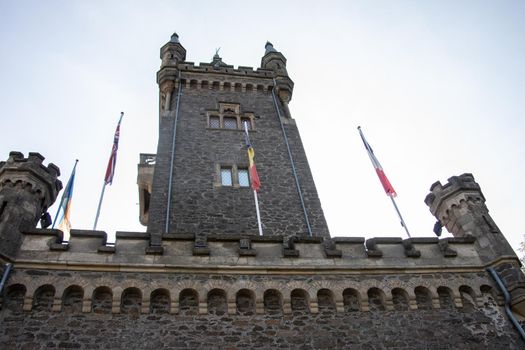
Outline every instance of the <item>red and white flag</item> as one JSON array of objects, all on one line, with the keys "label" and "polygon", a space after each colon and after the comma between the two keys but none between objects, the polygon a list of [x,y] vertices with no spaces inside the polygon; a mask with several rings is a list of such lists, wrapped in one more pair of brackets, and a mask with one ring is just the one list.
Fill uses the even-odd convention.
[{"label": "red and white flag", "polygon": [[120,134],[120,126],[122,118],[124,114],[125,113],[121,112],[121,115],[117,126],[116,129],[114,137],[114,142],[112,148],[111,154],[109,159],[105,175],[104,181],[106,185],[109,184],[111,185],[112,183],[115,170],[116,163],[117,157],[118,146]]},{"label": "red and white flag", "polygon": [[360,127],[358,127],[359,132],[362,140],[377,174],[382,185],[387,195],[391,197],[396,197],[397,195],[393,187],[387,177],[381,165],[375,155],[371,147],[366,140],[362,131]]}]

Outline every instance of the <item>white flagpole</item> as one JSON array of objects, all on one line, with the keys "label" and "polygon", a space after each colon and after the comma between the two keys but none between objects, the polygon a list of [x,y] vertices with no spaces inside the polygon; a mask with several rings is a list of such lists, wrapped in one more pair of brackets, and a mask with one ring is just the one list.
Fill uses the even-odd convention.
[{"label": "white flagpole", "polygon": [[104,195],[106,184],[105,180],[104,182],[99,201],[98,206],[94,223],[93,228],[93,230],[96,230],[96,228],[98,220],[100,213],[100,211]]},{"label": "white flagpole", "polygon": [[390,197],[393,204],[398,215],[399,216],[401,225],[405,230],[409,238],[412,238],[407,227],[401,214],[393,197],[392,196],[388,196]]},{"label": "white flagpole", "polygon": [[[360,126],[357,127],[359,132],[373,166],[377,172],[378,167],[381,171],[383,171],[382,167],[377,159],[373,153],[372,149],[365,137],[362,131]],[[387,190],[387,195],[391,200],[400,220],[401,225],[405,230],[409,238],[412,238],[402,216],[396,203],[394,199],[395,192],[393,190],[394,194],[390,193]],[[380,181],[384,187],[383,181],[380,176]],[[383,172],[384,177],[386,177]]]},{"label": "white flagpole", "polygon": [[[262,226],[258,201],[257,191],[253,189],[256,212],[258,227],[259,235],[261,236],[263,235]],[[243,122],[244,126],[246,143],[246,144],[248,148],[251,144],[250,143],[247,122]]]},{"label": "white flagpole", "polygon": [[259,234],[261,236],[263,235],[262,226],[260,216],[259,206],[258,201],[257,191],[254,190],[253,193],[254,193],[254,197],[256,210],[258,226]]}]

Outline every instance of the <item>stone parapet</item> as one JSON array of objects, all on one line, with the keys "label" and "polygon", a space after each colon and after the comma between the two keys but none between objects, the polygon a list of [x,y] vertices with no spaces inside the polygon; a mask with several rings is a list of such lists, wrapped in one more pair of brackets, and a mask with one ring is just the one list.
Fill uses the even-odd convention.
[{"label": "stone parapet", "polygon": [[[205,269],[223,267],[229,269],[252,269],[259,270],[292,268],[310,270],[337,269],[454,269],[482,267],[483,263],[475,249],[475,238],[416,238],[408,239],[379,237],[366,240],[360,237],[337,237],[331,240],[329,249],[326,248],[328,240],[321,237],[295,237],[292,245],[287,237],[278,235],[266,236],[226,235],[208,235],[204,246],[196,244],[195,234],[171,234],[163,237],[162,250],[154,254],[148,254],[150,235],[145,232],[117,232],[115,244],[107,244],[106,233],[101,231],[72,230],[70,242],[61,242],[61,232],[57,230],[45,230],[35,229],[24,232],[24,238],[18,260],[26,262],[46,260],[50,263],[77,265],[89,264],[123,266],[147,266],[153,269],[169,267],[199,267]],[[340,252],[334,255],[334,251]]]}]

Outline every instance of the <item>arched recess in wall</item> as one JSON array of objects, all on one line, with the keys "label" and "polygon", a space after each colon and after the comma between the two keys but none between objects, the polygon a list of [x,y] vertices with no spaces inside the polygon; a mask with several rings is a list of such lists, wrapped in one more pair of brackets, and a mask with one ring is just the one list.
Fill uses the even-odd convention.
[{"label": "arched recess in wall", "polygon": [[179,295],[179,310],[180,314],[187,315],[194,315],[198,314],[198,294],[196,290],[188,288],[181,291]]},{"label": "arched recess in wall", "polygon": [[10,310],[12,312],[21,312],[23,309],[25,295],[27,291],[25,286],[21,284],[14,284],[7,288],[4,300],[4,304],[3,308]]},{"label": "arched recess in wall", "polygon": [[474,309],[476,304],[475,301],[475,294],[472,288],[468,286],[464,285],[461,285],[459,289],[460,294],[463,306],[463,310],[468,311],[472,310]]},{"label": "arched recess in wall", "polygon": [[353,312],[360,311],[361,309],[361,300],[360,295],[358,291],[352,288],[346,288],[343,292],[343,301],[345,312]]},{"label": "arched recess in wall", "polygon": [[431,310],[432,308],[432,298],[430,290],[428,288],[421,286],[417,286],[414,290],[417,305],[419,310]]},{"label": "arched recess in wall", "polygon": [[301,314],[309,312],[309,296],[307,292],[305,290],[301,289],[295,289],[293,290],[292,290],[290,295],[292,312],[295,314]]},{"label": "arched recess in wall", "polygon": [[246,289],[240,289],[236,294],[236,306],[237,314],[246,316],[255,314],[255,294],[253,291]]},{"label": "arched recess in wall", "polygon": [[122,293],[121,300],[120,309],[122,313],[136,315],[140,314],[142,302],[142,294],[139,289],[134,287],[130,287],[125,289]]},{"label": "arched recess in wall", "polygon": [[392,297],[392,301],[394,309],[394,310],[399,311],[404,311],[409,309],[409,299],[408,294],[404,289],[400,288],[395,288],[391,291]]},{"label": "arched recess in wall", "polygon": [[32,310],[37,311],[51,311],[53,305],[55,293],[55,288],[51,285],[48,284],[41,286],[35,291],[33,299],[33,306]]},{"label": "arched recess in wall", "polygon": [[385,303],[385,295],[383,291],[375,287],[373,287],[368,290],[367,294],[370,311],[382,311],[386,310]]},{"label": "arched recess in wall", "polygon": [[317,296],[318,306],[319,312],[335,312],[336,308],[335,305],[334,295],[332,291],[328,289],[321,289],[317,292]]},{"label": "arched recess in wall", "polygon": [[264,303],[265,313],[272,316],[283,316],[282,300],[282,296],[280,292],[274,289],[269,289],[264,292]]},{"label": "arched recess in wall", "polygon": [[213,315],[217,315],[221,316],[227,313],[227,301],[226,292],[221,289],[216,288],[209,291],[207,295],[207,301],[208,313]]},{"label": "arched recess in wall", "polygon": [[171,305],[170,293],[167,289],[161,288],[155,290],[151,292],[150,297],[150,312],[156,314],[164,314],[169,313]]},{"label": "arched recess in wall", "polygon": [[111,313],[112,307],[113,295],[112,291],[109,287],[101,286],[96,288],[93,292],[92,303],[92,311],[95,313],[107,314]]},{"label": "arched recess in wall", "polygon": [[497,299],[493,288],[489,285],[480,285],[480,290],[482,297],[483,306],[486,307],[490,307],[497,306]]},{"label": "arched recess in wall", "polygon": [[440,308],[445,309],[450,309],[454,308],[454,304],[453,295],[451,289],[447,287],[441,286],[437,288],[437,291],[439,299],[440,304]]},{"label": "arched recess in wall", "polygon": [[73,285],[66,288],[63,293],[62,298],[62,312],[71,313],[80,313],[82,310],[82,306],[83,302],[84,292],[83,288],[77,285]]}]

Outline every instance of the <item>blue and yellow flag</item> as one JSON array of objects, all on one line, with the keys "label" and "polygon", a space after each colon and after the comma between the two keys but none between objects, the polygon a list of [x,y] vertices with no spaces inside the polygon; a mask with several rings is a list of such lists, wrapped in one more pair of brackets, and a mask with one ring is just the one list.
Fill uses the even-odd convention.
[{"label": "blue and yellow flag", "polygon": [[76,160],[75,164],[70,177],[67,184],[62,196],[59,207],[56,214],[54,222],[52,227],[54,228],[57,219],[60,213],[62,213],[62,216],[57,228],[64,233],[64,239],[67,240],[69,239],[71,227],[70,218],[70,214],[72,199],[74,184],[75,173],[78,160]]}]

